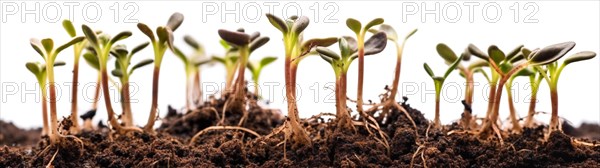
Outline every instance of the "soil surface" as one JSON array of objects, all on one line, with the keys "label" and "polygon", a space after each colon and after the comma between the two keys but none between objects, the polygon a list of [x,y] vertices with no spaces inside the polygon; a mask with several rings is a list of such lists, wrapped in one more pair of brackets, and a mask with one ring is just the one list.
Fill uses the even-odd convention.
[{"label": "soil surface", "polygon": [[10,123],[0,122],[0,167],[40,167],[50,164],[59,167],[408,167],[412,166],[417,167],[600,167],[600,147],[593,147],[576,143],[570,135],[579,137],[577,140],[592,143],[600,143],[590,138],[599,138],[600,130],[597,124],[584,124],[578,129],[564,123],[564,131],[571,135],[555,132],[551,134],[548,141],[544,142],[545,126],[526,128],[522,134],[507,134],[501,143],[497,140],[482,140],[471,134],[459,129],[456,123],[444,126],[441,130],[431,128],[430,123],[421,112],[404,103],[400,104],[407,110],[417,126],[417,135],[413,126],[404,113],[394,110],[380,124],[381,130],[387,137],[385,142],[375,131],[372,135],[362,126],[356,126],[356,131],[340,131],[332,119],[327,119],[317,116],[303,120],[302,123],[312,139],[312,145],[295,145],[289,141],[285,142],[283,133],[271,134],[281,126],[286,117],[277,110],[265,109],[251,103],[247,118],[241,126],[260,134],[260,138],[246,131],[219,129],[207,131],[191,143],[190,138],[200,131],[211,126],[219,125],[237,126],[244,112],[228,110],[225,114],[225,119],[221,122],[224,100],[212,100],[194,110],[182,113],[170,108],[167,115],[162,118],[162,124],[155,135],[144,133],[131,133],[124,135],[114,135],[105,127],[75,135],[85,143],[83,149],[74,139],[67,139],[63,144],[47,147],[48,137],[39,138],[39,129],[31,130],[21,130]]}]

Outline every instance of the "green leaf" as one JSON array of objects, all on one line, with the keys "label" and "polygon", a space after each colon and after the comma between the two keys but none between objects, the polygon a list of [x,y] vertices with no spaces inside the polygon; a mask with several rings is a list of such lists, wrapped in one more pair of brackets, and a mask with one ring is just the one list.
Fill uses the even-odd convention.
[{"label": "green leaf", "polygon": [[246,67],[247,68],[252,72],[252,74],[258,73],[257,72],[256,73],[257,69],[252,63],[248,63]]},{"label": "green leaf", "polygon": [[60,53],[63,50],[71,46],[84,40],[86,38],[79,36],[81,37],[76,37],[72,39],[72,40],[67,43],[64,44],[60,46],[56,49],[56,53]]},{"label": "green leaf", "polygon": [[492,81],[491,80],[486,72],[481,68],[477,68],[472,71],[475,73],[480,73],[485,77],[488,82]]},{"label": "green leaf", "polygon": [[287,27],[285,22],[280,18],[269,13],[266,14],[266,15],[269,21],[272,25],[283,33],[283,34],[287,34],[288,30],[288,27]]},{"label": "green leaf", "polygon": [[447,63],[451,63],[455,61],[458,57],[447,45],[443,43],[439,43],[436,47],[436,49],[438,53]]},{"label": "green leaf", "polygon": [[486,66],[489,66],[489,63],[485,60],[484,60],[478,59],[480,60],[476,60],[469,65],[468,69],[470,70],[474,70],[474,69]]},{"label": "green leaf", "polygon": [[197,62],[194,63],[195,66],[200,66],[206,64],[211,63],[214,61],[209,59],[207,60],[205,60]]},{"label": "green leaf", "polygon": [[562,42],[564,43],[560,43],[548,46],[541,49],[537,52],[533,54],[529,60],[529,62],[535,65],[545,65],[554,62],[559,59],[572,49],[575,45],[575,42]]},{"label": "green leaf", "polygon": [[116,77],[120,78],[123,77],[123,74],[120,69],[115,69],[111,71],[111,74]]},{"label": "green leaf", "polygon": [[469,61],[471,57],[472,54],[469,52],[467,48],[465,48],[465,50],[461,53],[461,57],[464,58],[461,60],[465,61]]},{"label": "green leaf", "polygon": [[522,49],[521,47],[521,52],[524,56],[525,58],[529,59],[531,55],[529,54],[531,54],[531,50],[528,49],[523,47]]},{"label": "green leaf", "polygon": [[[382,32],[386,33],[388,39],[392,41],[397,41],[398,39],[398,37],[396,31],[389,25],[385,24],[381,24],[376,32],[374,32],[372,33]],[[373,30],[371,29],[370,29],[368,30]]]},{"label": "green leaf", "polygon": [[54,66],[63,66],[67,64],[63,61],[56,61],[54,64]]},{"label": "green leaf", "polygon": [[434,78],[435,76],[429,65],[426,63],[423,64],[425,70],[430,77]]},{"label": "green leaf", "polygon": [[193,49],[198,50],[201,48],[199,43],[192,37],[188,35],[187,35],[183,37],[185,38],[184,39],[185,43],[192,47]]},{"label": "green leaf", "polygon": [[213,60],[219,62],[223,64],[227,63],[224,61],[226,60],[220,57],[214,56],[210,58]]},{"label": "green leaf", "polygon": [[38,39],[33,38],[31,39],[30,40],[30,44],[35,51],[41,56],[45,59],[45,54],[42,49],[43,47],[41,43]]},{"label": "green leaf", "polygon": [[499,64],[499,68],[502,72],[502,73],[506,74],[507,73],[513,69],[513,65],[509,62],[506,62],[504,61]]},{"label": "green leaf", "polygon": [[99,42],[98,38],[96,34],[91,28],[84,24],[82,25],[82,29],[89,43],[93,46],[99,46]]},{"label": "green leaf", "polygon": [[364,55],[371,55],[379,53],[384,50],[387,44],[387,35],[383,32],[379,32],[381,33],[377,33],[369,38],[364,44]]},{"label": "green leaf", "polygon": [[409,33],[405,38],[405,40],[406,40],[413,36],[418,30],[419,29],[414,29],[410,32]]},{"label": "green leaf", "polygon": [[513,75],[513,77],[522,76],[528,76],[532,75],[536,73],[535,71],[529,68],[525,68],[521,70]]},{"label": "green leaf", "polygon": [[219,36],[224,40],[231,44],[233,44],[239,46],[244,46],[249,44],[250,42],[250,37],[249,35],[242,32],[228,31],[229,30],[220,29],[218,32]]},{"label": "green leaf", "polygon": [[46,39],[42,39],[41,42],[41,43],[44,48],[46,52],[46,53],[50,53],[52,50],[54,46],[54,44],[53,40],[49,38],[44,38]]},{"label": "green leaf", "polygon": [[148,46],[149,44],[149,42],[144,42],[146,43],[143,43],[137,46],[132,49],[130,55],[133,55],[138,52],[142,50]]},{"label": "green leaf", "polygon": [[448,77],[448,76],[459,64],[462,59],[462,57],[460,57],[454,61],[449,67],[447,71],[445,73],[443,79],[444,77],[444,79]]},{"label": "green leaf", "polygon": [[118,33],[116,36],[111,39],[109,43],[112,44],[114,44],[119,41],[127,38],[131,36],[132,34],[132,32],[128,31],[125,31]]},{"label": "green leaf", "polygon": [[292,31],[293,32],[298,35],[298,34],[302,33],[309,24],[310,22],[308,17],[304,16],[301,16],[297,19],[296,19],[291,29]]},{"label": "green leaf", "polygon": [[173,31],[175,31],[182,23],[184,19],[184,17],[181,13],[177,12],[175,12],[175,13],[171,15],[167,23],[166,27],[170,28]]},{"label": "green leaf", "polygon": [[127,58],[126,57],[129,53],[129,51],[127,50],[125,45],[117,45],[113,47],[111,51],[110,51],[112,55],[113,55],[119,59],[123,58]]},{"label": "green leaf", "polygon": [[343,39],[346,40],[347,43],[351,50],[349,51],[353,51],[351,53],[357,52],[358,50],[358,45],[356,39],[352,38],[354,37],[346,36],[342,36]]},{"label": "green leaf", "polygon": [[220,41],[219,39],[219,41],[221,45],[226,51],[230,49],[231,47],[226,41],[221,39]]},{"label": "green leaf", "polygon": [[507,54],[506,56],[506,60],[510,60],[514,57],[518,55],[521,51],[521,48],[525,47],[523,46],[525,45],[520,45],[518,46]]},{"label": "green leaf", "polygon": [[262,36],[264,37],[259,37],[251,43],[249,48],[250,52],[252,52],[257,49],[261,47],[265,44],[271,39],[268,37]]},{"label": "green leaf", "polygon": [[479,49],[479,48],[472,44],[469,44],[468,47],[469,54],[470,53],[475,56],[487,61],[489,56]]},{"label": "green leaf", "polygon": [[584,52],[579,52],[573,55],[572,55],[565,59],[564,64],[567,65],[571,63],[586,60],[591,59],[595,57],[596,55],[596,53],[591,51],[582,51]]},{"label": "green leaf", "polygon": [[316,38],[310,39],[304,42],[303,42],[302,46],[301,53],[305,53],[317,46],[327,47],[332,45],[339,41],[337,37],[330,37],[328,38]]},{"label": "green leaf", "polygon": [[174,47],[173,52],[182,62],[184,62],[185,65],[187,65],[189,61],[188,60],[187,56],[177,47]]},{"label": "green leaf", "polygon": [[139,30],[147,36],[149,37],[152,42],[156,41],[154,35],[152,31],[147,25],[142,23],[138,23],[137,26]]},{"label": "green leaf", "polygon": [[516,63],[517,62],[525,59],[525,58],[522,53],[521,53],[517,54],[517,55],[513,57],[509,60],[508,61],[512,63]]},{"label": "green leaf", "polygon": [[150,59],[144,59],[133,66],[130,71],[129,74],[131,74],[137,69],[143,67],[152,63],[153,63],[154,60]]},{"label": "green leaf", "polygon": [[367,30],[374,26],[379,25],[384,23],[384,19],[382,18],[377,18],[373,20],[366,24],[365,29],[366,30]]},{"label": "green leaf", "polygon": [[97,70],[99,70],[99,61],[97,56],[92,53],[88,52],[84,54],[83,57],[88,64],[93,68]]},{"label": "green leaf", "polygon": [[360,34],[360,32],[362,27],[361,23],[357,20],[352,18],[348,18],[346,21],[346,23],[347,27],[351,29],[354,33],[359,34]]},{"label": "green leaf", "polygon": [[504,52],[501,51],[497,46],[493,45],[488,48],[488,53],[489,55],[496,64],[498,64],[506,58]]},{"label": "green leaf", "polygon": [[325,56],[320,54],[319,56],[325,61],[329,63],[330,64],[334,63],[333,62],[332,58]]},{"label": "green leaf", "polygon": [[26,64],[26,68],[32,73],[37,76],[40,75],[41,70],[40,69],[39,63],[35,62],[27,62]]},{"label": "green leaf", "polygon": [[66,30],[70,37],[75,37],[76,35],[76,31],[71,21],[69,20],[63,20],[62,24],[64,29]]},{"label": "green leaf", "polygon": [[230,62],[235,63],[237,63],[237,61],[239,57],[240,56],[235,55],[237,56],[230,56],[229,58]]},{"label": "green leaf", "polygon": [[329,49],[325,47],[317,47],[316,50],[319,54],[320,56],[329,58],[333,60],[339,60],[340,58],[340,56],[336,53]]},{"label": "green leaf", "polygon": [[356,52],[350,45],[346,39],[347,38],[340,38],[338,44],[342,59],[346,59],[349,55],[350,56]]},{"label": "green leaf", "polygon": [[277,60],[277,57],[264,57],[259,63],[260,66],[263,67]]}]

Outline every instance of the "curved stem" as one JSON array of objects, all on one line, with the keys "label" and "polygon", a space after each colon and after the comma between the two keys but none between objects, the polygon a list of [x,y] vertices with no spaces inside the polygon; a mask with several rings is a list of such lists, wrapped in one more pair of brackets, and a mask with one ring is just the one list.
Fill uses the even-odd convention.
[{"label": "curved stem", "polygon": [[111,126],[115,128],[115,130],[120,131],[121,127],[121,126],[116,119],[114,115],[114,111],[112,107],[112,104],[110,99],[110,95],[108,81],[108,75],[106,69],[106,65],[101,65],[100,69],[102,78],[102,89],[107,112],[108,114],[108,119],[111,125]]},{"label": "curved stem", "polygon": [[92,105],[92,109],[96,110],[97,109],[97,105],[99,100],[100,91],[102,86],[101,85],[102,77],[100,71],[98,71],[96,86],[94,94],[94,98],[93,101],[94,101]]},{"label": "curved stem", "polygon": [[153,75],[153,80],[152,97],[152,101],[150,115],[147,122],[146,126],[144,128],[145,131],[152,133],[154,132],[153,127],[154,127],[154,123],[156,119],[157,108],[159,80],[160,71],[160,67],[155,65]]},{"label": "curved stem", "polygon": [[519,121],[517,117],[516,110],[514,106],[512,90],[512,85],[514,78],[510,78],[506,84],[505,87],[506,87],[508,103],[509,103],[510,119],[513,125],[513,131],[517,132],[521,132],[522,130],[522,129],[519,124]]}]

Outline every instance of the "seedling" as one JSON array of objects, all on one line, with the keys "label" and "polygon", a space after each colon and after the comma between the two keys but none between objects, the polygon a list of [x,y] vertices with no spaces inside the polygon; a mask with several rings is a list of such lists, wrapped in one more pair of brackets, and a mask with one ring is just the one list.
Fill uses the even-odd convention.
[{"label": "seedling", "polygon": [[[494,123],[498,120],[499,106],[502,94],[501,95],[503,87],[511,76],[525,68],[532,66],[538,66],[550,64],[561,58],[563,56],[574,47],[575,43],[573,42],[566,42],[548,46],[540,50],[536,50],[530,53],[523,53],[523,59],[513,64],[511,60],[512,57],[519,58],[516,53],[520,52],[520,49],[511,51],[507,56],[495,46],[492,46],[487,50],[490,55],[487,59],[491,66],[501,77],[496,91],[496,95],[491,100],[493,103],[492,113],[488,117],[489,120],[484,123],[481,129],[480,134],[485,137],[498,126]],[[513,121],[513,129],[520,124],[516,121]]]},{"label": "seedling", "polygon": [[[441,128],[440,113],[440,96],[441,90],[445,80],[450,74],[458,65],[461,60],[462,60],[462,56],[453,61],[446,71],[443,76],[435,76],[435,75],[429,65],[426,63],[423,64],[425,70],[432,79],[433,79],[436,93],[435,96],[435,100],[436,104],[435,107],[434,128]],[[438,45],[442,45],[444,44],[440,44]]]},{"label": "seedling", "polygon": [[186,106],[188,110],[192,110],[194,107],[192,104],[196,105],[202,102],[201,97],[202,94],[200,86],[200,66],[209,62],[209,60],[206,60],[205,55],[204,47],[193,38],[186,35],[184,38],[184,40],[188,45],[194,49],[193,53],[189,55],[184,54],[178,47],[174,47],[173,53],[184,63],[184,67],[186,76]]},{"label": "seedling", "polygon": [[139,30],[149,37],[151,43],[154,50],[154,65],[153,80],[152,97],[152,101],[150,113],[147,123],[144,128],[145,131],[151,133],[156,133],[153,129],[157,114],[158,110],[157,108],[158,100],[158,92],[159,82],[160,68],[164,54],[167,48],[173,50],[173,32],[182,24],[184,17],[181,13],[175,13],[170,16],[166,26],[161,26],[157,27],[156,32],[158,39],[156,39],[153,32],[147,25],[142,23],[138,23],[137,26]]},{"label": "seedling", "polygon": [[54,74],[54,66],[57,55],[62,51],[67,48],[74,44],[81,42],[85,37],[75,37],[68,42],[54,49],[54,44],[53,40],[49,38],[43,39],[40,41],[36,39],[31,39],[30,43],[33,48],[39,54],[43,57],[46,63],[47,82],[49,82],[49,87],[50,119],[50,130],[49,135],[51,144],[56,144],[62,141],[62,139],[67,137],[59,134],[58,129],[58,124],[56,104],[56,90]]},{"label": "seedling", "polygon": [[310,23],[310,20],[305,16],[293,16],[285,20],[271,14],[266,14],[267,17],[270,23],[282,33],[285,52],[284,68],[286,91],[286,98],[288,106],[288,114],[290,126],[288,132],[291,132],[293,136],[292,138],[296,143],[307,144],[311,144],[310,139],[305,131],[300,126],[299,121],[298,110],[296,104],[296,76],[299,63],[304,56],[308,55],[318,46],[327,47],[339,41],[335,37],[323,38],[317,38],[303,41],[302,33]]},{"label": "seedling", "polygon": [[[336,95],[336,117],[338,120],[338,127],[344,129],[350,129],[355,130],[350,114],[347,110],[346,102],[347,84],[347,72],[351,64],[358,56],[357,41],[351,37],[343,37],[339,39],[339,43],[340,55],[324,47],[317,47],[316,51],[318,52],[322,59],[323,59],[331,65],[334,71],[336,79],[336,87],[335,91]],[[386,32],[378,32],[365,42],[365,54],[370,55],[377,54],[385,49],[387,42]]]},{"label": "seedling", "polygon": [[110,53],[116,58],[115,63],[115,70],[111,71],[112,75],[119,78],[121,83],[121,89],[120,87],[122,108],[123,112],[121,118],[122,121],[126,127],[130,127],[134,126],[133,119],[130,102],[130,92],[129,88],[130,86],[129,79],[133,72],[137,69],[153,63],[153,59],[145,59],[139,62],[130,68],[129,69],[133,55],[142,50],[150,44],[146,42],[135,47],[129,52],[124,45],[118,45],[114,47]]},{"label": "seedling", "polygon": [[96,110],[97,108],[97,104],[99,100],[100,91],[102,78],[102,74],[100,70],[98,57],[93,53],[94,51],[93,47],[89,52],[86,52],[83,56],[84,59],[88,65],[97,71],[96,88],[94,94],[94,101],[92,105],[92,110]]},{"label": "seedling", "polygon": [[218,32],[220,37],[230,45],[238,49],[239,57],[238,69],[236,81],[235,81],[233,90],[233,95],[229,97],[226,104],[229,104],[224,108],[230,108],[235,109],[239,111],[243,111],[244,114],[239,123],[238,126],[241,126],[247,117],[247,113],[245,110],[246,97],[245,80],[245,72],[246,66],[249,57],[252,52],[265,44],[269,41],[269,38],[264,36],[260,37],[260,33],[256,32],[251,35],[245,33],[241,31],[231,31],[220,29]]},{"label": "seedling", "polygon": [[[221,57],[217,56],[212,56],[211,60],[218,62],[224,65],[226,73],[225,86],[225,90],[227,90],[231,89],[233,80],[235,74],[235,70],[237,66],[237,62],[239,55],[238,51],[237,53],[237,48],[231,47],[228,43],[223,40],[220,40],[220,43],[225,50],[225,54]],[[228,93],[226,92],[222,92],[222,94]]]},{"label": "seedling", "polygon": [[[533,68],[531,69],[534,73],[529,76],[530,81],[531,95],[528,114],[525,120],[524,126],[527,127],[533,127],[534,125],[534,116],[536,112],[537,96],[537,95],[541,81],[542,81],[543,77],[542,73],[538,71],[538,68]],[[541,71],[546,72],[546,70],[544,69],[540,69]],[[523,50],[528,50],[524,48],[523,48]]]},{"label": "seedling", "polygon": [[[82,41],[77,43],[73,45],[74,53],[74,59],[73,70],[72,83],[73,85],[71,93],[71,113],[70,118],[73,123],[70,128],[70,132],[75,135],[80,129],[78,120],[77,116],[78,116],[78,88],[79,82],[78,84],[79,68],[79,61],[81,54],[87,43],[85,39]],[[64,20],[62,24],[64,28],[72,39],[77,35],[75,28],[70,20]]]},{"label": "seedling", "polygon": [[401,43],[400,42],[396,32],[391,26],[386,24],[381,24],[377,30],[373,29],[368,30],[373,33],[382,32],[386,33],[387,39],[391,41],[395,44],[397,52],[397,57],[396,61],[394,77],[391,91],[387,98],[383,106],[382,115],[380,116],[384,116],[389,113],[389,110],[393,107],[397,107],[393,104],[396,104],[396,95],[398,91],[402,59],[403,52],[406,41],[413,35],[416,33],[417,29],[413,30],[407,34]]},{"label": "seedling", "polygon": [[[559,66],[557,62],[553,62],[546,65],[548,71],[547,73],[542,69],[538,66],[537,68],[549,85],[552,108],[551,118],[549,126],[549,133],[550,133],[556,130],[560,130],[563,131],[559,128],[558,113],[558,92],[557,88],[560,75],[563,69],[568,65],[572,63],[591,59],[595,57],[597,53],[590,51],[583,51],[572,55],[566,58],[560,66]],[[575,46],[575,42],[571,42],[566,44],[555,46],[557,47],[552,46],[544,48],[538,52],[532,51],[532,54],[544,54],[549,53],[560,52],[560,54],[564,55],[571,49]]]},{"label": "seedling", "polygon": [[251,71],[252,75],[252,79],[254,83],[254,93],[257,97],[257,99],[260,98],[259,87],[259,79],[260,73],[261,73],[263,68],[273,62],[276,61],[277,57],[265,57],[260,60],[261,61],[255,62],[251,62],[247,64],[247,68]]},{"label": "seedling", "polygon": [[96,34],[91,28],[86,25],[82,25],[82,29],[88,41],[92,47],[95,55],[97,57],[99,68],[101,75],[101,81],[103,94],[109,121],[111,126],[113,127],[118,134],[123,134],[132,131],[141,132],[142,130],[136,127],[124,126],[126,127],[120,125],[114,115],[114,111],[112,107],[110,96],[108,81],[110,80],[108,74],[107,66],[109,55],[113,45],[117,42],[124,39],[129,37],[133,34],[128,31],[124,31],[119,33],[115,36],[111,38],[104,36],[100,39]]},{"label": "seedling", "polygon": [[[35,75],[37,81],[40,87],[40,90],[42,102],[42,111],[43,123],[43,127],[41,135],[44,136],[44,135],[48,135],[48,129],[47,98],[46,82],[47,78],[46,67],[44,64],[37,62],[28,62],[27,64],[26,62],[26,67],[31,73]],[[54,63],[54,66],[60,66],[65,65],[65,63],[59,61]]]}]

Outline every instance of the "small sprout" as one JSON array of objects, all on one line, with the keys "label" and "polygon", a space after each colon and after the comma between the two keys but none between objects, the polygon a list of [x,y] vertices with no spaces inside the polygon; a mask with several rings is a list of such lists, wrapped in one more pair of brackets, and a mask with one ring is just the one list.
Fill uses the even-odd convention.
[{"label": "small sprout", "polygon": [[[48,122],[47,101],[47,97],[46,82],[47,78],[46,67],[45,65],[38,62],[29,62],[27,63],[26,64],[26,68],[33,74],[34,74],[39,85],[42,98],[42,111],[43,123],[43,127],[41,135],[43,136],[49,134],[48,130],[49,130]],[[65,63],[60,61],[54,63],[54,66],[60,66],[65,65]]]},{"label": "small sprout", "polygon": [[121,95],[121,100],[123,113],[122,114],[121,119],[125,127],[134,127],[133,118],[130,102],[130,84],[129,80],[134,71],[137,69],[150,64],[153,63],[153,59],[145,59],[141,61],[129,68],[133,55],[147,47],[150,44],[147,42],[139,45],[132,49],[130,53],[124,45],[118,45],[112,48],[113,49],[109,52],[116,58],[115,63],[115,70],[111,71],[112,75],[119,78],[122,85],[120,89]]},{"label": "small sprout", "polygon": [[[225,50],[225,54],[221,57],[217,56],[212,56],[211,59],[212,61],[220,63],[224,65],[226,73],[225,85],[225,89],[229,89],[231,88],[237,65],[237,61],[239,56],[238,49],[230,46],[228,43],[223,40],[220,40],[220,43]],[[222,92],[223,94],[227,92]]]},{"label": "small sprout", "polygon": [[[541,73],[543,77],[547,82],[549,86],[551,99],[552,109],[551,117],[548,134],[550,134],[552,131],[559,130],[563,131],[559,128],[558,113],[558,81],[563,69],[568,65],[572,63],[591,59],[595,57],[597,53],[590,51],[585,51],[576,53],[566,58],[560,66],[556,61],[563,55],[564,55],[569,51],[575,46],[575,42],[569,42],[567,43],[563,43],[557,44],[543,48],[538,51],[532,51],[529,58],[530,60],[534,60],[539,62],[546,63],[547,72],[539,66],[536,66],[537,70]],[[546,61],[548,60],[553,60],[554,62]]]},{"label": "small sprout", "polygon": [[528,114],[525,120],[524,126],[526,127],[530,127],[530,128],[534,126],[534,116],[536,112],[537,95],[539,88],[541,82],[543,78],[542,72],[547,73],[545,69],[531,68],[531,71],[533,71],[533,73],[529,75],[531,92],[531,95]]},{"label": "small sprout", "polygon": [[[73,45],[74,53],[73,73],[72,80],[73,87],[71,93],[71,113],[70,118],[73,123],[70,129],[71,134],[75,134],[79,132],[80,128],[77,116],[78,116],[78,95],[77,97],[78,91],[79,64],[79,60],[82,52],[87,44],[86,40],[82,40],[82,41],[77,43]],[[70,20],[64,20],[62,23],[63,27],[69,35],[69,36],[73,38],[77,35],[75,28]]]},{"label": "small sprout", "polygon": [[201,99],[202,95],[200,85],[200,68],[199,66],[208,62],[203,46],[193,38],[187,34],[184,38],[184,41],[192,48],[194,52],[189,55],[184,54],[178,47],[174,47],[173,53],[184,63],[184,68],[186,76],[186,108],[191,111],[195,106],[191,104],[195,102],[197,106],[202,100]]},{"label": "small sprout", "polygon": [[[384,19],[380,18],[375,18],[377,19],[372,20],[363,27],[361,26],[361,22],[352,18],[348,18],[346,22],[347,27],[352,30],[355,34],[357,39],[356,44],[357,42],[357,49],[358,65],[357,104],[357,109],[360,114],[364,117],[366,114],[363,113],[363,93],[364,71],[364,56],[372,53],[373,52],[378,53],[385,48],[387,43],[385,33],[381,32],[384,34],[383,38],[374,38],[377,34],[373,35],[370,39],[365,42],[365,36],[369,29],[374,26],[379,25],[384,23]],[[372,45],[366,45],[370,41],[381,45],[378,46]],[[383,43],[377,42],[381,40],[385,41]]]},{"label": "small sprout", "polygon": [[152,101],[151,105],[150,114],[147,123],[144,127],[145,131],[153,134],[155,131],[153,130],[154,124],[156,120],[158,109],[157,110],[158,100],[158,95],[160,68],[164,54],[168,48],[169,49],[174,50],[173,41],[174,38],[173,33],[182,23],[185,17],[180,13],[173,13],[167,22],[166,26],[160,26],[156,28],[156,33],[157,39],[154,35],[154,33],[145,23],[138,23],[137,26],[140,31],[145,34],[149,38],[151,43],[154,50],[154,64],[152,96]]},{"label": "small sprout", "polygon": [[31,39],[30,43],[34,50],[44,58],[46,65],[47,81],[49,84],[50,122],[50,130],[49,134],[50,140],[52,144],[56,144],[60,142],[64,136],[60,135],[58,131],[58,123],[56,103],[56,84],[54,74],[54,67],[56,58],[60,52],[69,47],[84,40],[84,37],[75,37],[68,42],[55,48],[53,40],[49,38],[43,39],[40,41],[36,39]]},{"label": "small sprout", "polygon": [[256,62],[252,62],[247,64],[247,68],[251,71],[252,75],[252,79],[254,83],[254,94],[259,98],[260,98],[259,87],[259,77],[263,68],[268,65],[277,60],[277,57],[265,57],[260,60],[261,61]]},{"label": "small sprout", "polygon": [[[113,127],[118,134],[123,134],[127,132],[132,131],[140,132],[143,131],[136,127],[123,126],[119,123],[115,117],[110,97],[110,91],[108,83],[110,79],[108,75],[107,63],[110,57],[109,56],[111,50],[114,44],[119,41],[129,37],[133,34],[128,31],[124,31],[119,33],[115,36],[111,38],[106,35],[98,36],[91,28],[86,25],[82,25],[82,29],[92,49],[91,54],[84,54],[84,57],[88,63],[94,64],[97,59],[98,62],[98,67],[101,74],[101,82],[103,94],[109,121],[111,126]],[[92,58],[92,56],[96,56],[96,58]]]},{"label": "small sprout", "polygon": [[243,116],[238,125],[241,126],[247,116],[247,112],[243,110],[246,102],[245,75],[246,64],[248,64],[248,60],[251,53],[255,50],[267,43],[270,39],[268,37],[260,36],[260,33],[256,32],[252,34],[248,34],[241,32],[235,31],[231,31],[220,29],[218,32],[219,36],[230,45],[238,49],[239,57],[238,69],[236,81],[235,80],[233,91],[233,96],[229,97],[228,102],[228,108],[232,108],[241,111],[244,111],[244,116]]},{"label": "small sprout", "polygon": [[433,72],[429,65],[426,63],[423,64],[425,70],[429,76],[433,79],[435,87],[436,94],[435,97],[436,101],[435,112],[434,124],[434,128],[441,128],[440,113],[440,105],[439,107],[440,102],[440,98],[441,90],[445,80],[449,75],[458,65],[462,59],[462,56],[456,59],[451,63],[446,71],[443,76],[436,76]]}]

